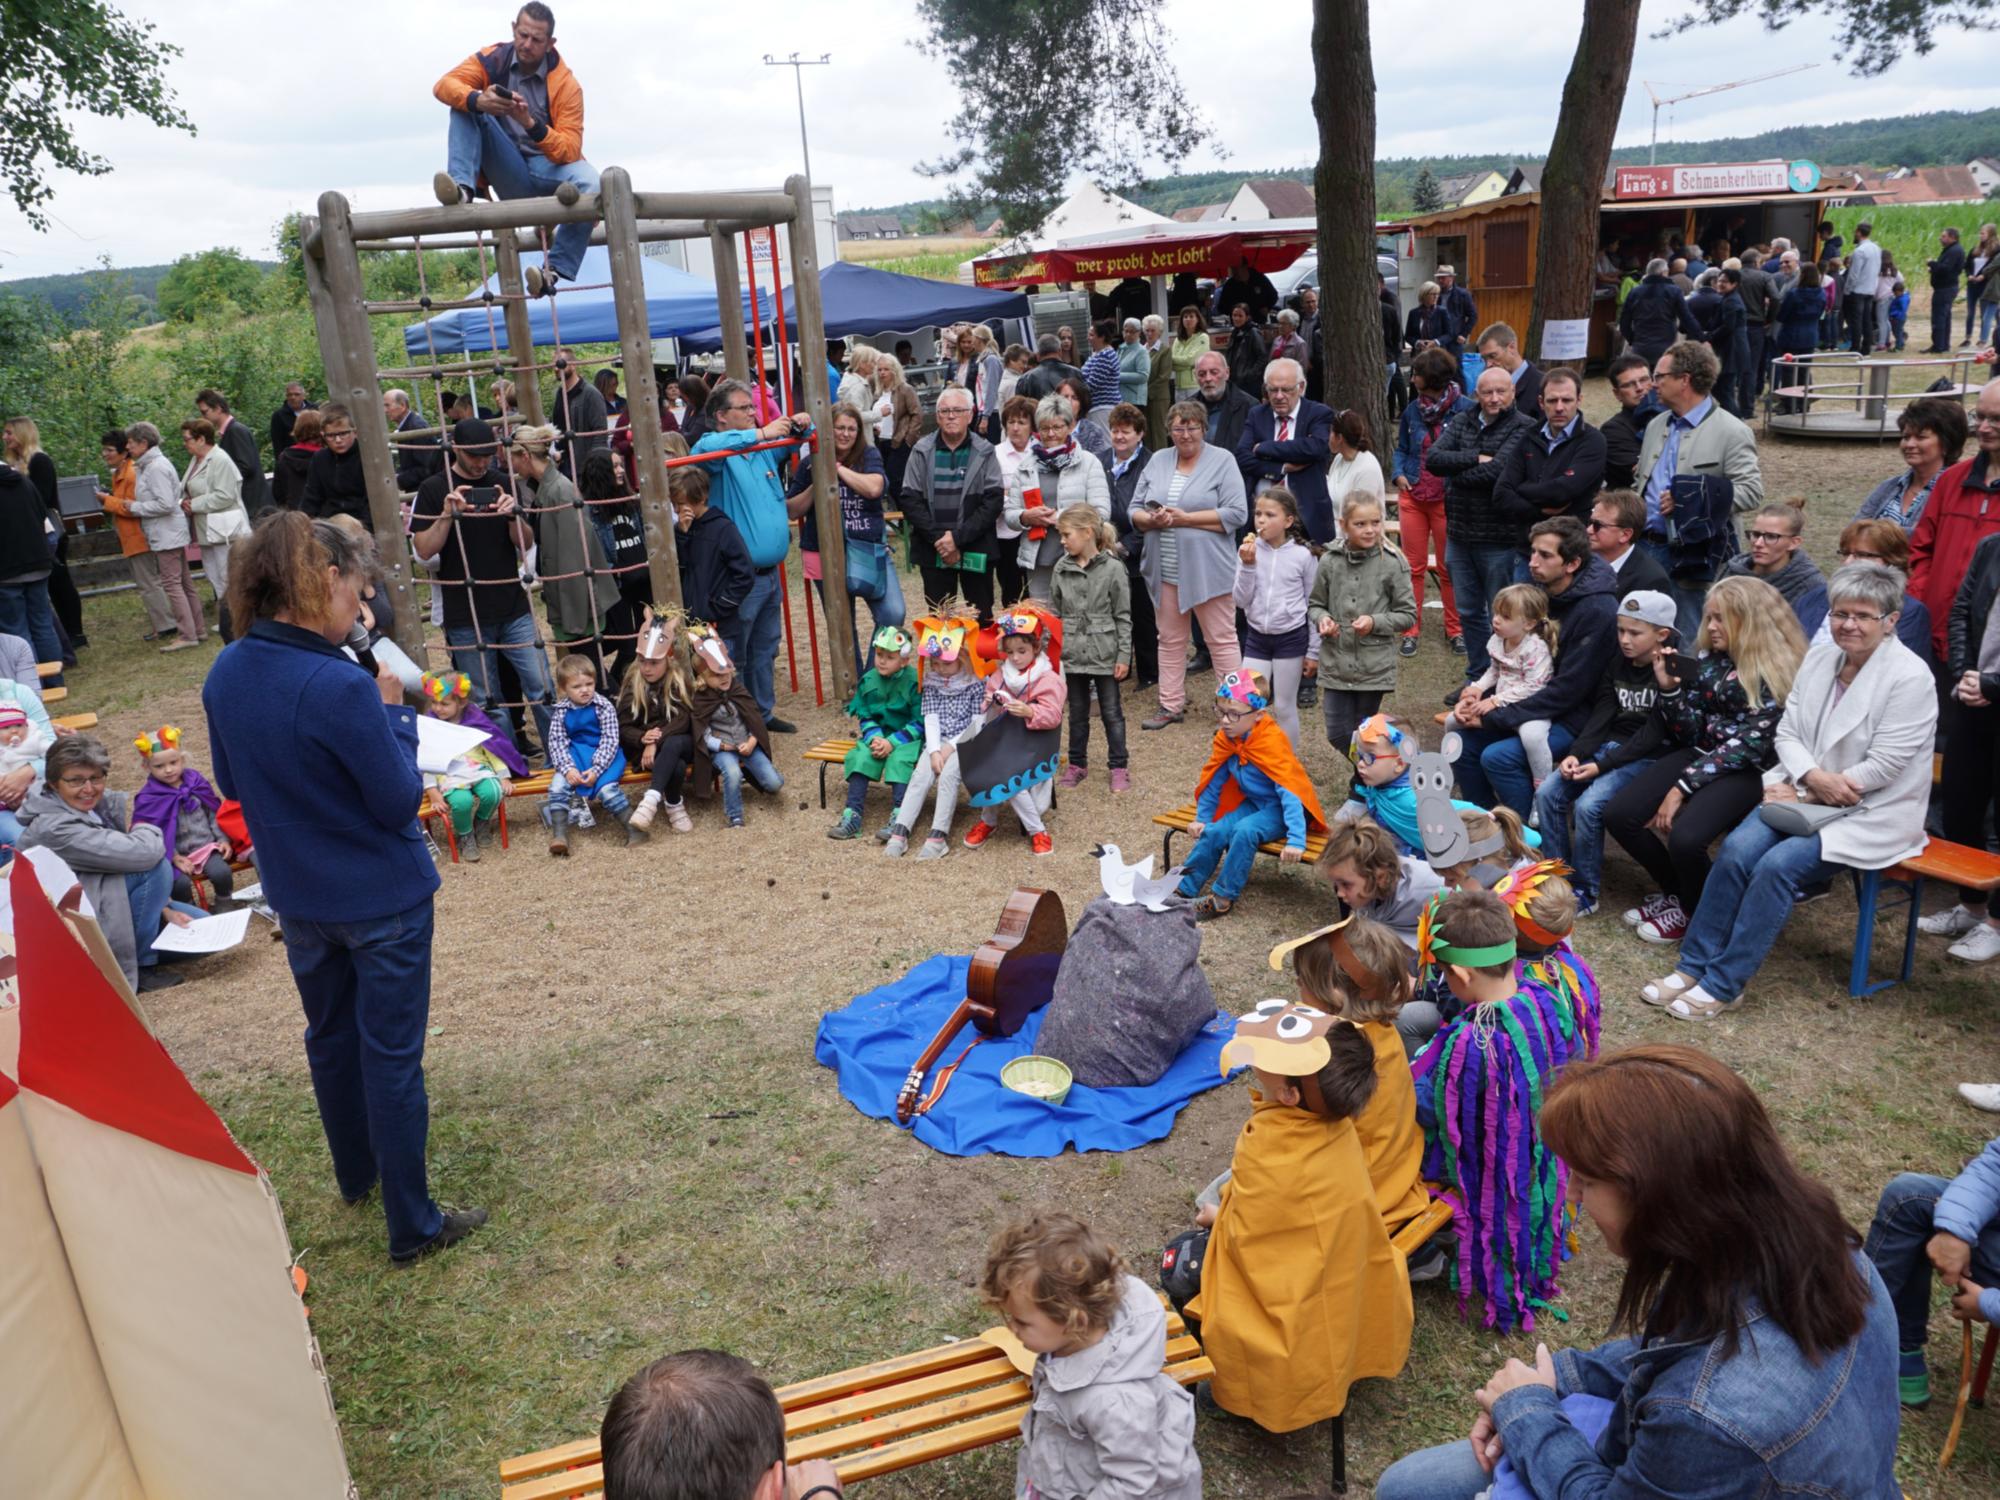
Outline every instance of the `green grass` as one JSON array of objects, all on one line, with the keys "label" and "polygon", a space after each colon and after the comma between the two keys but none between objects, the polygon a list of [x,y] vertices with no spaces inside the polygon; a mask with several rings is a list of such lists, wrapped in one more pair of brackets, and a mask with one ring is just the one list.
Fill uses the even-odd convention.
[{"label": "green grass", "polygon": [[960,252],[934,252],[908,256],[868,260],[871,268],[917,277],[947,282],[957,282],[959,265],[984,253],[986,246],[975,246]]}]

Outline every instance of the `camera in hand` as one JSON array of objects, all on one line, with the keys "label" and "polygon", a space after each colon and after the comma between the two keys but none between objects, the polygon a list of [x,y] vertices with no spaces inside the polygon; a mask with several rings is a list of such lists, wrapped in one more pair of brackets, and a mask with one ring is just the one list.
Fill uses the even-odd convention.
[{"label": "camera in hand", "polygon": [[500,491],[497,486],[474,486],[466,488],[465,495],[467,509],[474,511],[492,511],[497,507]]}]

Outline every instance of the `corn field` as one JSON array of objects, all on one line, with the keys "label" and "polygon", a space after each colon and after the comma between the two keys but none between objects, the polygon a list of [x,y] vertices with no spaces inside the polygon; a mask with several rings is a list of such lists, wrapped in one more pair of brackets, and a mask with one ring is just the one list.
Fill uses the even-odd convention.
[{"label": "corn field", "polygon": [[1946,227],[1958,228],[1968,253],[1978,237],[1978,225],[1989,220],[2000,221],[2000,203],[1969,202],[1960,204],[1863,206],[1834,209],[1825,216],[1834,223],[1846,246],[1852,246],[1855,223],[1866,220],[1872,223],[1875,238],[1891,256],[1913,291],[1928,285],[1925,263],[1940,253],[1939,232]]}]

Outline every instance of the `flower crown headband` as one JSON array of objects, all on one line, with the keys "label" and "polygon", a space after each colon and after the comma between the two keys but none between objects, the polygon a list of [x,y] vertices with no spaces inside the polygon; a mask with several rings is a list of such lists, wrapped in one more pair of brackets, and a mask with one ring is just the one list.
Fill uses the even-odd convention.
[{"label": "flower crown headband", "polygon": [[432,702],[440,702],[455,698],[470,697],[472,686],[468,675],[461,673],[427,673],[421,677],[421,695]]},{"label": "flower crown headband", "polygon": [[156,730],[140,734],[134,742],[141,756],[149,758],[163,751],[179,748],[183,732],[179,727],[164,724]]},{"label": "flower crown headband", "polygon": [[1509,873],[1495,889],[1494,893],[1507,907],[1521,936],[1545,949],[1555,947],[1564,937],[1551,932],[1535,921],[1529,913],[1530,904],[1549,879],[1570,874],[1570,868],[1559,860],[1545,860]]}]

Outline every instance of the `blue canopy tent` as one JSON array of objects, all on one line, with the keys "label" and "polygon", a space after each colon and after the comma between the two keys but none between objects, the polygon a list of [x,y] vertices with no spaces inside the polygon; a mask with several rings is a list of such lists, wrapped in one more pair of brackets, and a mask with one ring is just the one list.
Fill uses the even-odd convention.
[{"label": "blue canopy tent", "polygon": [[[964,321],[983,322],[993,318],[1025,318],[1031,313],[1027,297],[1019,292],[998,292],[890,272],[851,262],[836,262],[821,269],[820,278],[824,332],[828,339],[888,332],[907,332]],[[683,340],[684,349],[707,353],[721,347],[721,330],[712,323]],[[790,287],[785,287],[786,337],[797,340],[796,302]]]},{"label": "blue canopy tent", "polygon": [[[556,299],[536,298],[528,302],[532,341],[537,347],[557,343],[556,323],[559,310],[561,341],[570,344],[616,343],[619,337],[607,248],[594,246],[584,256],[574,290],[562,290]],[[718,307],[715,285],[652,257],[640,257],[650,335],[655,339],[680,338],[697,330],[715,330]],[[490,351],[506,344],[504,307],[496,300],[490,311],[484,307],[459,308],[406,327],[403,338],[411,356],[452,355]],[[752,313],[747,289],[740,300],[746,322],[754,316],[770,319],[774,305],[769,292],[760,293],[757,314]],[[486,289],[498,296],[498,273],[485,282]],[[539,254],[522,258],[526,263],[539,263]]]}]

